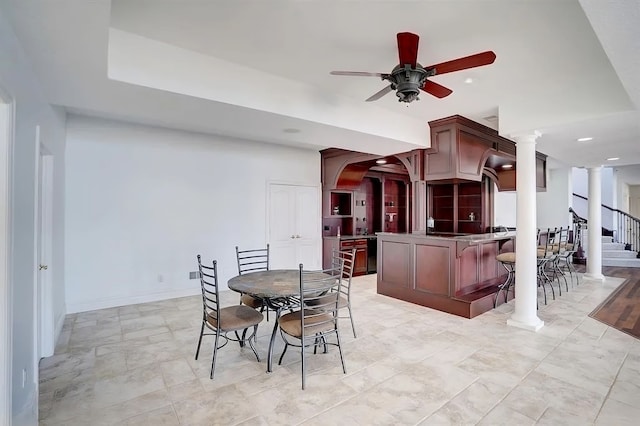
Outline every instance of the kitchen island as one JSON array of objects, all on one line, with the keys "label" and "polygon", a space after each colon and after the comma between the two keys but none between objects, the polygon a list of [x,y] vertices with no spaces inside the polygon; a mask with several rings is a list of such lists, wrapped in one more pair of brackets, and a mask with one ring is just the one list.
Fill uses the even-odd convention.
[{"label": "kitchen island", "polygon": [[472,318],[493,308],[495,294],[498,286],[506,280],[506,271],[495,258],[500,252],[514,251],[516,232],[504,232],[480,234],[434,233],[411,234],[387,233],[377,233],[377,292],[381,294],[443,311],[468,318]]}]

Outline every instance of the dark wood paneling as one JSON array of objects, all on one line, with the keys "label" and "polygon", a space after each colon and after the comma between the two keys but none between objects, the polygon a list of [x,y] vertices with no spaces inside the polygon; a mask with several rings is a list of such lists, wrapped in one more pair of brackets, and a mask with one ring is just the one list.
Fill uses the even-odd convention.
[{"label": "dark wood paneling", "polygon": [[450,247],[433,246],[425,245],[416,245],[416,251],[415,274],[416,279],[415,288],[418,290],[445,296],[449,296],[449,283],[451,279],[451,260]]},{"label": "dark wood paneling", "polygon": [[456,158],[458,163],[458,173],[457,177],[461,177],[466,174],[469,179],[480,180],[482,176],[482,170],[484,166],[485,154],[490,148],[480,139],[460,130],[458,139],[457,154]]},{"label": "dark wood paneling", "polygon": [[408,265],[409,259],[409,251],[410,245],[407,243],[403,243],[384,241],[379,245],[378,264],[383,266],[379,270],[379,274],[381,275],[381,279],[388,283],[396,286],[409,288],[409,269]]},{"label": "dark wood paneling", "polygon": [[454,147],[453,143],[454,137],[454,131],[450,128],[437,131],[432,134],[432,148],[426,151],[427,153],[425,163],[425,179],[429,180],[439,176],[446,178],[453,173],[453,161],[452,156]]},{"label": "dark wood paneling", "polygon": [[478,283],[478,246],[471,246],[464,249],[457,260],[458,278],[455,294],[457,295],[466,293],[470,291],[474,284]]},{"label": "dark wood paneling", "polygon": [[[378,235],[378,247],[383,253],[377,259],[384,264],[378,271],[377,289],[378,293],[469,318],[480,314],[493,308],[494,295],[506,278],[506,271],[501,270],[499,275],[495,255],[499,245],[512,237],[501,240],[489,240],[470,245],[469,241],[412,234],[404,235],[383,233]],[[481,276],[495,276],[489,279],[480,280]]]},{"label": "dark wood paneling", "polygon": [[480,272],[479,281],[485,281],[494,278],[498,276],[497,270],[498,264],[496,261],[496,257],[498,254],[498,242],[492,242],[490,243],[484,243],[479,247],[481,247],[479,263],[480,267]]}]

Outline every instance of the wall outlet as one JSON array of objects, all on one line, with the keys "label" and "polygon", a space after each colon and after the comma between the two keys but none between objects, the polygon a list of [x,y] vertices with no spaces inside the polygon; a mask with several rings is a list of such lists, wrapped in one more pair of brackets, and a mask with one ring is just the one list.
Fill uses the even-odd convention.
[{"label": "wall outlet", "polygon": [[194,279],[198,279],[200,278],[200,274],[199,271],[191,271],[193,272],[189,272],[189,278],[190,280]]}]

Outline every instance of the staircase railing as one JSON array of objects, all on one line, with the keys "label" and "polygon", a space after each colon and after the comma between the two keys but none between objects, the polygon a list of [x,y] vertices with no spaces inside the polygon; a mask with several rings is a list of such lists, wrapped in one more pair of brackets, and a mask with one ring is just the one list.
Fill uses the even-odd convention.
[{"label": "staircase railing", "polygon": [[[602,208],[611,212],[613,219],[614,231],[613,233],[614,241],[625,244],[625,249],[637,252],[637,257],[640,257],[640,219],[637,218],[627,213],[602,204]],[[568,209],[572,214],[574,224],[579,223],[587,223],[586,219],[581,217],[571,208]],[[574,193],[573,196],[584,200],[588,200],[587,198],[578,194]],[[606,235],[604,231],[602,235]]]}]

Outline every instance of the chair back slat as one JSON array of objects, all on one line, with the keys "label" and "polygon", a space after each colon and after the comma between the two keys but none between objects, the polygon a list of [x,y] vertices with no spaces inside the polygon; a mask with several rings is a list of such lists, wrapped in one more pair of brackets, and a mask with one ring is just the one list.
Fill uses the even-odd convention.
[{"label": "chair back slat", "polygon": [[356,249],[342,251],[334,250],[332,253],[332,268],[340,268],[340,262],[342,262],[342,283],[340,287],[340,293],[348,299],[350,295],[351,283],[355,260]]},{"label": "chair back slat", "polygon": [[[337,329],[340,288],[342,284],[343,270],[344,260],[339,258],[332,262],[332,268],[316,271],[303,271],[303,264],[299,264],[300,278],[300,300],[302,308],[301,322],[302,338],[306,336],[315,334],[312,330],[317,329],[322,325],[329,323],[333,325],[332,330]],[[305,307],[314,305],[312,309]]]},{"label": "chair back slat", "polygon": [[207,316],[217,319],[220,308],[219,293],[217,273],[217,261],[213,259],[212,266],[209,266],[202,264],[201,256],[197,255],[198,266],[201,286],[203,305],[203,316],[206,321]]},{"label": "chair back slat", "polygon": [[243,250],[239,250],[239,246],[236,246],[237,263],[239,276],[240,275],[247,273],[262,271],[267,271],[270,269],[269,260],[269,244],[267,244],[266,248]]}]

